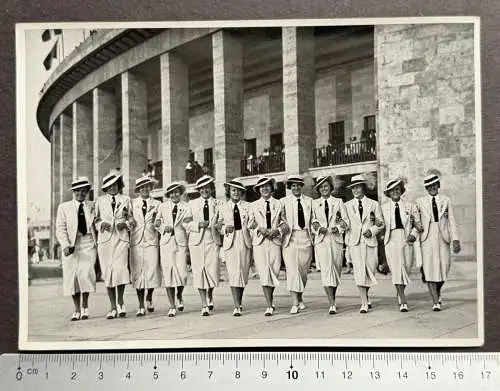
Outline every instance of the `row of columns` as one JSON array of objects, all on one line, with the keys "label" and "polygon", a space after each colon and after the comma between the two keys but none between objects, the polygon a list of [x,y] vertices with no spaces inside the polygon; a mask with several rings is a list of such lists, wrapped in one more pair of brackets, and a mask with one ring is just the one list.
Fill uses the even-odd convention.
[{"label": "row of columns", "polygon": [[[93,183],[95,196],[99,196],[102,179],[112,168],[121,167],[124,180],[126,194],[133,195],[135,179],[140,176],[147,158],[147,83],[131,70],[121,74],[122,156],[116,155],[117,133],[117,96],[101,87],[93,89],[91,103],[76,100],[69,111],[62,113],[52,128],[52,221],[54,226],[57,205],[72,198],[70,187],[74,177],[87,176]],[[314,36],[312,28],[284,27],[282,34],[283,66],[283,96],[285,159],[287,173],[302,173],[313,165],[313,152],[315,143],[314,118],[314,83],[315,79],[314,48]],[[212,35],[214,114],[214,158],[217,195],[224,194],[223,182],[240,176],[240,161],[244,153],[243,110],[243,43],[228,31],[220,30]],[[189,91],[188,66],[174,50],[160,56],[163,181],[164,185],[184,177],[184,168],[189,149]]]}]

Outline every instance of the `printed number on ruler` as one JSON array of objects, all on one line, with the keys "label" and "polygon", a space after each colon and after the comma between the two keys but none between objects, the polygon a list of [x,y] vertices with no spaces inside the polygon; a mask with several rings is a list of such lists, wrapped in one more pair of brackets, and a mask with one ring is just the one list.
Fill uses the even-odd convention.
[{"label": "printed number on ruler", "polygon": [[164,389],[165,385],[179,389],[190,389],[194,386],[204,386],[203,391],[219,389],[223,386],[237,386],[242,390],[255,390],[256,386],[269,389],[281,385],[291,389],[303,389],[303,385],[310,385],[318,389],[329,389],[333,386],[341,386],[343,390],[357,389],[365,385],[372,390],[386,390],[388,385],[399,386],[401,390],[443,390],[443,386],[452,387],[454,391],[465,389],[500,390],[500,353],[299,353],[214,353],[157,353],[81,354],[49,354],[3,355],[0,362],[2,389],[14,390],[67,389],[100,391],[117,387],[121,390],[135,389],[142,386],[152,389]]}]

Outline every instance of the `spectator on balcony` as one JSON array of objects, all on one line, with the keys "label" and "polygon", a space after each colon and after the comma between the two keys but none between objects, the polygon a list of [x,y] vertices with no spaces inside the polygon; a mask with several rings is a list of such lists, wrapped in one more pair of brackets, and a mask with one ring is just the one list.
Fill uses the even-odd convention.
[{"label": "spectator on balcony", "polygon": [[204,162],[202,168],[202,172],[203,176],[211,176],[214,174],[211,171],[211,170],[207,164],[207,162]]}]

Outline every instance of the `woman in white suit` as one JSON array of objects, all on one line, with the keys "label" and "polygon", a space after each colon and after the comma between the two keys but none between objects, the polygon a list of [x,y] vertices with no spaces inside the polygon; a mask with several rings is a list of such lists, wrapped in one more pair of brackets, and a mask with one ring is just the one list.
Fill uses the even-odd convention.
[{"label": "woman in white suit", "polygon": [[342,200],[331,195],[334,188],[333,183],[333,179],[329,176],[319,177],[314,187],[322,196],[318,199],[313,200],[313,220],[312,224],[314,235],[314,247],[316,263],[321,273],[322,283],[329,302],[329,309],[328,313],[332,315],[336,313],[336,292],[341,280],[341,275],[343,255],[343,247],[344,243],[343,234],[349,226],[349,220],[345,206]]},{"label": "woman in white suit", "polygon": [[285,215],[285,220],[282,252],[284,261],[286,267],[287,289],[291,293],[292,301],[291,314],[296,314],[300,311],[306,309],[303,299],[303,293],[307,284],[308,272],[312,259],[312,234],[311,230],[312,216],[312,198],[302,194],[304,183],[303,178],[297,175],[290,175],[287,180],[287,186],[291,191],[290,195],[281,199]]},{"label": "woman in white suit", "polygon": [[96,225],[98,232],[98,253],[102,271],[102,275],[111,305],[111,309],[106,316],[108,320],[118,317],[126,317],[126,311],[123,298],[125,287],[130,281],[128,266],[129,236],[129,230],[135,228],[135,221],[133,217],[130,198],[119,193],[124,187],[121,173],[113,171],[103,178],[102,190],[107,194],[97,198],[95,205]]},{"label": "woman in white suit", "polygon": [[398,298],[401,312],[408,312],[407,300],[405,294],[405,288],[410,283],[410,279],[409,275],[412,267],[414,252],[414,246],[418,233],[416,226],[419,224],[419,217],[415,205],[400,198],[405,192],[404,182],[400,179],[393,179],[388,181],[384,193],[390,200],[382,205],[382,210],[386,227],[384,239],[385,251],[388,264],[391,271],[392,281],[396,288]]},{"label": "woman in white suit", "polygon": [[259,178],[257,183],[254,187],[254,191],[261,194],[261,198],[253,202],[250,209],[250,216],[252,235],[253,254],[265,298],[267,305],[265,312],[265,316],[269,316],[273,315],[275,308],[273,301],[274,290],[280,284],[278,279],[281,263],[281,247],[282,237],[281,228],[284,222],[283,217],[283,209],[281,204],[277,199],[272,196],[275,188],[275,180],[264,176]]},{"label": "woman in white suit", "polygon": [[160,202],[154,199],[150,196],[153,180],[148,176],[144,176],[136,180],[135,189],[140,195],[136,198],[132,200],[132,207],[134,218],[137,224],[134,229],[130,232],[130,268],[132,284],[136,290],[139,303],[139,308],[136,316],[143,316],[146,314],[145,299],[148,312],[154,312],[153,297],[154,289],[161,287],[161,273],[159,261],[159,246],[158,233],[155,228],[154,224]]},{"label": "woman in white suit", "polygon": [[380,204],[376,201],[366,197],[367,185],[367,181],[363,175],[356,175],[351,178],[351,183],[346,187],[351,188],[354,198],[345,204],[349,219],[350,227],[346,236],[346,240],[348,255],[352,262],[355,281],[360,293],[361,299],[361,304],[360,313],[367,313],[372,304],[368,301],[368,292],[369,288],[377,283],[375,276],[375,272],[378,262],[378,242],[376,237],[379,232],[383,230],[385,225]]},{"label": "woman in white suit", "polygon": [[461,249],[457,226],[451,201],[449,197],[439,194],[440,184],[440,177],[435,174],[430,174],[424,178],[424,187],[429,194],[418,199],[416,203],[419,211],[422,224],[420,237],[422,253],[422,260],[423,278],[427,283],[433,303],[433,311],[441,311],[441,290],[447,278],[451,264],[450,246],[454,253],[459,253]]},{"label": "woman in white suit", "polygon": [[77,321],[81,319],[88,319],[89,315],[88,304],[89,293],[96,291],[96,277],[94,269],[97,255],[96,244],[96,235],[94,223],[94,207],[86,198],[91,188],[89,181],[85,176],[73,181],[71,189],[73,193],[73,200],[59,204],[56,220],[56,236],[63,250],[62,259],[63,281],[63,291],[65,296],[72,296],[74,307],[74,311],[70,319],[72,321]]},{"label": "woman in white suit", "polygon": [[221,223],[220,232],[224,237],[223,241],[224,257],[234,305],[233,316],[241,316],[242,312],[242,300],[244,289],[248,283],[251,255],[252,242],[248,226],[249,222],[249,204],[241,198],[246,190],[242,183],[236,180],[232,180],[224,184],[229,194],[229,200],[224,203],[221,209],[219,218]]},{"label": "woman in white suit", "polygon": [[192,217],[192,221],[185,220],[185,227],[189,238],[188,242],[193,276],[193,286],[198,289],[202,306],[201,315],[207,317],[214,308],[213,295],[214,288],[218,286],[219,274],[219,267],[218,256],[221,243],[220,235],[217,229],[217,225],[219,217],[219,212],[217,202],[212,196],[214,189],[214,177],[205,175],[198,179],[195,185],[195,189],[199,191],[200,197],[189,202],[190,213]]},{"label": "woman in white suit", "polygon": [[[189,221],[191,217],[189,205],[180,199],[185,191],[185,187],[180,182],[173,182],[167,188],[165,194],[167,199],[158,207],[158,211],[155,226],[161,235],[160,244],[160,260],[163,279],[163,284],[166,288],[167,294],[170,304],[168,315],[170,318],[176,316],[176,309],[180,311],[184,311],[184,306],[182,294],[184,287],[187,283],[187,253],[188,239],[183,220]],[[176,305],[176,289],[177,291],[177,308]]]}]

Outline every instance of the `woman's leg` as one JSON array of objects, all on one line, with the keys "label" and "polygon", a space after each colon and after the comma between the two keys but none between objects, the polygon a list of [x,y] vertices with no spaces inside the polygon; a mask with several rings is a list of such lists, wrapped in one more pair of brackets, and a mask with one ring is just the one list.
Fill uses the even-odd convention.
[{"label": "woman's leg", "polygon": [[166,289],[167,295],[170,305],[169,309],[174,309],[176,308],[175,303],[175,287],[167,287]]},{"label": "woman's leg", "polygon": [[400,300],[400,304],[407,304],[407,302],[405,294],[405,288],[406,286],[402,284],[395,284],[395,289],[396,287],[397,294]]},{"label": "woman's leg", "polygon": [[327,296],[329,304],[329,306],[333,306],[335,304],[334,300],[333,291],[333,287],[331,286],[324,286],[324,290]]},{"label": "woman's leg", "polygon": [[111,305],[111,310],[116,310],[116,288],[114,287],[107,287],[107,291],[109,300]]},{"label": "woman's leg", "polygon": [[264,286],[262,287],[266,302],[267,303],[267,307],[272,307],[273,303],[273,297],[274,287],[268,286]]},{"label": "woman's leg", "polygon": [[80,299],[81,295],[80,292],[76,293],[77,294],[72,295],[72,298],[74,306],[74,312],[81,312]]},{"label": "woman's leg", "polygon": [[203,289],[198,289],[198,291],[200,296],[202,307],[203,308],[204,308],[208,306],[207,301],[207,290]]},{"label": "woman's leg", "polygon": [[240,304],[239,300],[239,296],[238,287],[235,287],[231,286],[231,292],[233,300],[234,306],[235,308],[239,308]]},{"label": "woman's leg", "polygon": [[117,293],[118,297],[117,296],[117,301],[120,306],[123,306],[124,302],[124,296],[125,284],[120,284],[122,285],[118,285],[117,289]]},{"label": "woman's leg", "polygon": [[89,292],[83,292],[82,295],[82,307],[84,308],[88,308],[88,302],[89,296]]},{"label": "woman's leg", "polygon": [[139,304],[139,308],[144,308],[144,297],[145,289],[136,289],[136,291],[138,299]]}]

